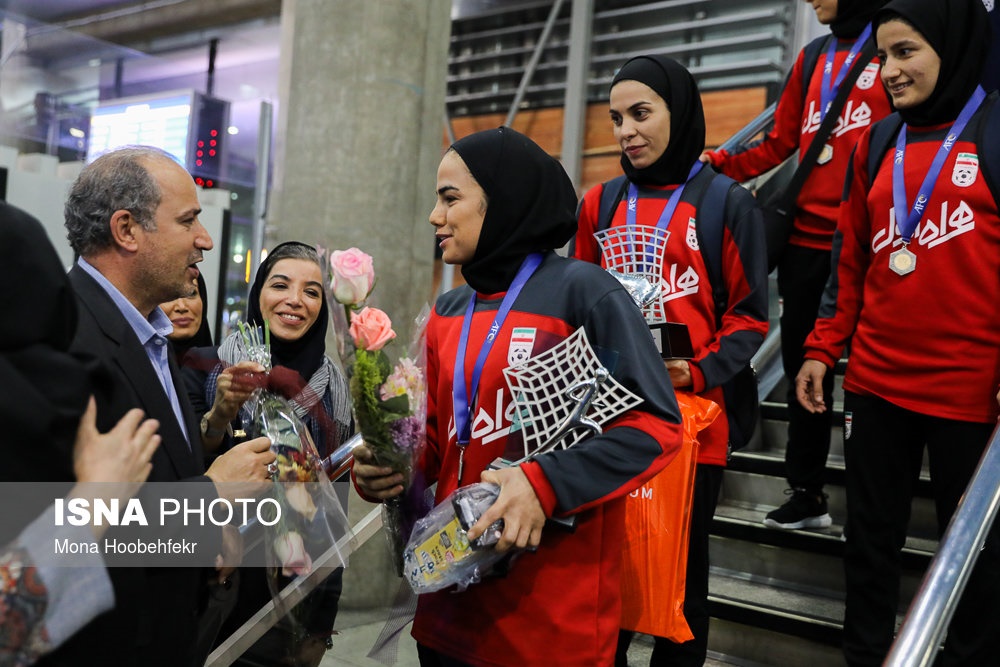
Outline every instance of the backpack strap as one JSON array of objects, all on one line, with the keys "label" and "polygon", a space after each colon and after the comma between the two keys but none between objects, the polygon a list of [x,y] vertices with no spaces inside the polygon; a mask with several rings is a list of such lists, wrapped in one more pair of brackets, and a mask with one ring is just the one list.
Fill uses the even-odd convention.
[{"label": "backpack strap", "polygon": [[985,104],[989,105],[980,124],[977,140],[977,150],[980,158],[985,179],[996,203],[1000,204],[1000,152],[996,148],[1000,143],[1000,102],[998,102],[998,95],[995,91],[987,97]]},{"label": "backpack strap", "polygon": [[819,61],[820,55],[825,52],[829,45],[830,40],[836,38],[830,33],[823,37],[818,37],[807,44],[803,49],[802,87],[804,100],[812,77],[815,71]]},{"label": "backpack strap", "polygon": [[596,231],[603,231],[609,228],[618,204],[625,195],[629,183],[625,175],[621,175],[604,183],[603,182],[599,206],[598,223]]},{"label": "backpack strap", "polygon": [[867,164],[868,185],[870,189],[884,156],[894,141],[902,125],[902,119],[898,112],[895,112],[873,125],[870,130],[869,149]]},{"label": "backpack strap", "polygon": [[722,274],[722,255],[723,233],[725,225],[725,208],[730,188],[737,184],[732,179],[721,174],[713,174],[711,180],[705,188],[697,205],[697,220],[696,231],[703,260],[705,262],[714,301],[717,326],[721,324],[721,320],[728,307],[728,292]]}]

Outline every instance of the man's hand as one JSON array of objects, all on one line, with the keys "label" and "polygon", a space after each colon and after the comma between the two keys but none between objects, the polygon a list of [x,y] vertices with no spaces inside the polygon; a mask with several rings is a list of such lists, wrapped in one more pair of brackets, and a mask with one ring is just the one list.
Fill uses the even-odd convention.
[{"label": "man's hand", "polygon": [[504,530],[494,549],[502,553],[513,547],[533,549],[539,547],[546,516],[534,490],[520,466],[515,467],[482,471],[481,481],[500,486],[500,493],[496,501],[480,518],[468,532],[470,542],[478,538],[495,522],[500,519],[504,519]]},{"label": "man's hand", "polygon": [[271,442],[265,435],[255,439],[238,444],[224,454],[215,459],[206,474],[216,485],[220,496],[230,500],[245,496],[245,494],[258,495],[267,489],[271,481],[271,474],[267,466],[276,460],[276,455],[270,450]]},{"label": "man's hand", "polygon": [[402,473],[395,472],[389,467],[375,465],[374,456],[365,444],[353,449],[353,461],[352,468],[355,481],[365,496],[379,500],[385,500],[400,495],[403,491],[404,478]]},{"label": "man's hand", "polygon": [[823,379],[827,371],[827,366],[818,360],[806,359],[795,379],[795,385],[796,397],[800,404],[809,412],[815,414],[826,412],[823,390]]}]

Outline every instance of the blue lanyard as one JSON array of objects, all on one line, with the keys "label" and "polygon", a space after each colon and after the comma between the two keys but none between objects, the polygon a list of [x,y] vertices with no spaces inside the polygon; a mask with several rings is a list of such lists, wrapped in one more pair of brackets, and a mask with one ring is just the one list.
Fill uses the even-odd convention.
[{"label": "blue lanyard", "polygon": [[[665,232],[668,227],[686,184],[700,172],[704,165],[701,161],[696,161],[690,170],[686,180],[673,191],[658,220],[656,227]],[[630,182],[628,190],[626,221],[626,226],[629,231],[629,255],[633,254],[635,250],[632,246],[633,238],[631,232],[636,226],[638,190],[637,186]],[[648,267],[654,263],[654,249],[647,243],[645,260]]]},{"label": "blue lanyard", "polygon": [[985,93],[982,87],[977,87],[961,111],[938,150],[919,189],[912,208],[908,208],[905,179],[904,161],[906,145],[907,127],[904,123],[897,138],[892,177],[893,201],[895,220],[904,244],[908,244],[926,206],[929,202],[941,170],[952,147],[977,109],[985,98]]},{"label": "blue lanyard", "polygon": [[465,378],[465,362],[471,325],[477,299],[475,291],[472,295],[464,317],[453,375],[453,409],[459,445],[465,447],[471,438],[472,408],[470,397],[476,397],[480,379],[486,359],[507,316],[523,287],[542,261],[543,257],[542,253],[532,253],[525,258],[503,299],[479,353],[472,373],[471,386],[467,389]]},{"label": "blue lanyard", "polygon": [[821,99],[820,122],[824,119],[830,106],[853,63],[871,34],[871,25],[868,24],[852,46],[834,81],[831,86],[832,71],[837,49],[837,38],[832,39],[826,55],[821,90]]}]

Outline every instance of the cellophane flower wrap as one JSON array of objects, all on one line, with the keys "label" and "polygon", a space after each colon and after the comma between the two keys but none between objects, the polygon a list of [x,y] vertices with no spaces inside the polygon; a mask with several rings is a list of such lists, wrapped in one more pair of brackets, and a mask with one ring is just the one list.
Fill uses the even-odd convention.
[{"label": "cellophane flower wrap", "polygon": [[[268,511],[264,531],[264,544],[270,590],[275,604],[292,624],[294,642],[299,643],[306,638],[306,629],[297,619],[309,617],[303,602],[291,610],[282,602],[279,593],[290,577],[310,575],[321,561],[326,575],[347,564],[347,551],[339,548],[337,543],[347,544],[350,529],[346,514],[325,471],[309,430],[294,410],[288,399],[267,388],[270,382],[263,382],[247,402],[250,418],[246,425],[249,438],[268,436],[276,458],[269,495],[280,507],[279,517]],[[239,328],[247,357],[263,366],[270,377],[272,368],[267,325],[262,335],[259,329],[246,327],[241,323]]]},{"label": "cellophane flower wrap", "polygon": [[399,342],[391,320],[385,312],[368,304],[376,282],[373,259],[357,248],[330,251],[328,293],[332,303],[332,320],[344,369],[348,378],[356,426],[379,465],[389,467],[404,476],[404,491],[402,495],[384,504],[383,521],[397,575],[402,573],[403,551],[414,523],[430,508],[424,497],[425,485],[416,468],[425,443],[427,389],[425,380],[424,331],[429,310],[425,307],[414,323],[414,334],[409,348],[403,356],[398,352]]}]

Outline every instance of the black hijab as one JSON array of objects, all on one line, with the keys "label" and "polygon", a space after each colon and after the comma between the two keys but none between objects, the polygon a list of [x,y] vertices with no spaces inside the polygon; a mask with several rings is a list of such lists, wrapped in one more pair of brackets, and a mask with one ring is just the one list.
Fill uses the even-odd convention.
[{"label": "black hijab", "polygon": [[[82,362],[68,352],[78,323],[75,297],[61,262],[40,223],[29,214],[0,201],[0,265],[15,283],[3,291],[0,300],[5,317],[0,318],[0,384],[4,396],[0,403],[0,442],[12,465],[6,466],[0,478],[42,481],[72,479],[71,460],[77,426],[92,390],[92,378]],[[62,455],[52,457],[53,448]]]},{"label": "black hijab", "polygon": [[470,286],[483,293],[499,293],[507,290],[524,258],[534,252],[552,250],[563,246],[576,232],[576,191],[561,164],[524,135],[508,127],[478,132],[458,140],[451,147],[462,159],[489,199],[477,247],[472,260],[461,267],[463,277]]},{"label": "black hijab", "polygon": [[683,183],[693,165],[704,149],[706,124],[700,95],[695,80],[688,70],[675,60],[664,56],[651,55],[632,58],[623,65],[613,79],[611,87],[624,80],[635,80],[649,87],[664,99],[671,114],[669,143],[663,154],[650,166],[640,169],[634,168],[626,155],[622,154],[620,162],[627,178],[632,182],[642,185],[666,185]]},{"label": "black hijab", "polygon": [[873,16],[882,6],[886,4],[887,0],[874,1],[870,0],[838,0],[836,17],[830,25],[831,32],[838,38],[845,39],[857,38],[871,21]]},{"label": "black hijab", "polygon": [[990,48],[991,36],[989,17],[981,0],[892,0],[875,15],[873,23],[876,31],[881,24],[900,17],[920,32],[941,59],[940,69],[936,85],[929,98],[916,107],[898,111],[907,125],[920,126],[943,124],[954,120],[979,84]]},{"label": "black hijab", "polygon": [[209,347],[213,345],[213,341],[209,326],[209,309],[207,297],[207,286],[203,276],[200,272],[197,278],[197,288],[202,304],[202,314],[199,328],[191,338],[171,340],[178,362],[181,363],[189,349],[200,347]]},{"label": "black hijab", "polygon": [[[282,341],[271,334],[270,345],[273,366],[281,366],[295,370],[307,383],[323,362],[325,354],[325,340],[329,317],[328,305],[324,294],[317,319],[301,338],[295,341]],[[300,259],[308,261],[300,252],[304,249],[311,251],[315,257],[315,248],[306,244],[292,241],[279,244],[273,249],[257,270],[254,282],[250,290],[247,316],[247,320],[250,325],[263,328],[265,320],[260,309],[260,297],[262,289],[274,266],[280,259]]]}]

